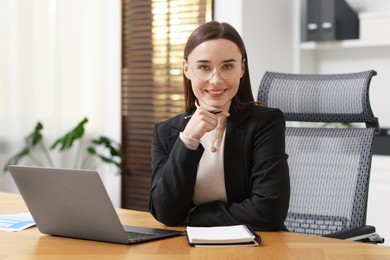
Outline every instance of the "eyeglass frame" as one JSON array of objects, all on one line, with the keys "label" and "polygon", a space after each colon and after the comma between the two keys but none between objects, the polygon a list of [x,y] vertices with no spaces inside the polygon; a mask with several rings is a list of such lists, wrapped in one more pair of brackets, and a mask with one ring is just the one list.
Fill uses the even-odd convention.
[{"label": "eyeglass frame", "polygon": [[[196,78],[202,81],[207,81],[211,80],[218,72],[219,77],[220,77],[225,80],[229,80],[234,78],[235,76],[239,74],[240,73],[238,73],[230,78],[226,78],[222,76],[219,70],[222,66],[231,63],[239,63],[239,61],[227,61],[221,64],[217,67],[216,67],[213,65],[210,66],[216,71],[211,74],[211,71],[210,74],[209,78],[205,79],[200,78],[194,70],[194,69],[187,58],[185,61],[189,67],[192,71]],[[246,59],[242,57],[241,62],[241,72],[244,68],[245,66],[245,63],[244,65]]]}]

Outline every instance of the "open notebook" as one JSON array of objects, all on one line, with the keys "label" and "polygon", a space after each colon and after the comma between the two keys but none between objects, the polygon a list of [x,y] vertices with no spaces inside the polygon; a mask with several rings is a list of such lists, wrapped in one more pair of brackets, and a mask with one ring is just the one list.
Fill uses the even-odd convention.
[{"label": "open notebook", "polygon": [[27,206],[33,217],[40,232],[51,235],[117,243],[128,244],[164,238],[182,234],[183,232],[174,230],[160,229],[122,225],[97,171],[18,166],[9,166],[8,168]]}]

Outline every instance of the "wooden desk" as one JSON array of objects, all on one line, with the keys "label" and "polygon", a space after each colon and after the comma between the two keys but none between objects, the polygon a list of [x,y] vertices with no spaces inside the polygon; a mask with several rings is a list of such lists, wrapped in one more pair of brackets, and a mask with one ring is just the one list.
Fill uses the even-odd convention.
[{"label": "wooden desk", "polygon": [[[132,245],[124,245],[57,237],[41,234],[36,227],[19,232],[0,232],[0,259],[128,259],[164,259],[168,260],[177,259],[268,259],[349,259],[390,259],[390,247],[338,240],[284,232],[259,232],[263,240],[261,246],[257,247],[225,248],[194,248],[189,246],[184,236]],[[165,226],[157,222],[149,213],[122,209],[117,209],[123,224],[131,224],[152,227],[165,228]],[[27,210],[24,203],[19,195],[0,192],[0,214],[6,214],[26,212]],[[184,230],[183,226],[174,229]]]}]

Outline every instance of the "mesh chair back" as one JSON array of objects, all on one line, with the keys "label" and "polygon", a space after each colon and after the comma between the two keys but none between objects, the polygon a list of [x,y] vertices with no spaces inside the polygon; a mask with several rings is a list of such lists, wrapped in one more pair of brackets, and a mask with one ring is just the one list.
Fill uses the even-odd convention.
[{"label": "mesh chair back", "polygon": [[285,224],[290,231],[307,234],[320,235],[328,234],[341,230],[364,226],[366,221],[366,214],[373,141],[378,124],[378,120],[374,116],[370,106],[368,92],[372,76],[376,75],[375,70],[357,73],[333,75],[299,74],[294,74],[266,72],[260,85],[258,96],[258,101],[268,106],[280,108],[284,113],[287,121],[310,122],[333,122],[350,123],[359,122],[366,123],[368,127],[360,128],[286,127],[286,151],[289,156],[288,162],[290,170],[291,194],[289,211]]}]

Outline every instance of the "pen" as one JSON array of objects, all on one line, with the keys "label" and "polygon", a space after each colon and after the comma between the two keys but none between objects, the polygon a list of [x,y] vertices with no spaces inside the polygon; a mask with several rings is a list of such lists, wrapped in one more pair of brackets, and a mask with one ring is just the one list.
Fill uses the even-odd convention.
[{"label": "pen", "polygon": [[[218,114],[222,112],[222,110],[216,110],[214,111],[209,112],[213,114]],[[189,116],[185,116],[184,119],[188,119],[192,117],[192,115],[187,115]]]},{"label": "pen", "polygon": [[216,111],[211,111],[212,114],[218,114],[222,112],[222,110],[214,110]]}]

